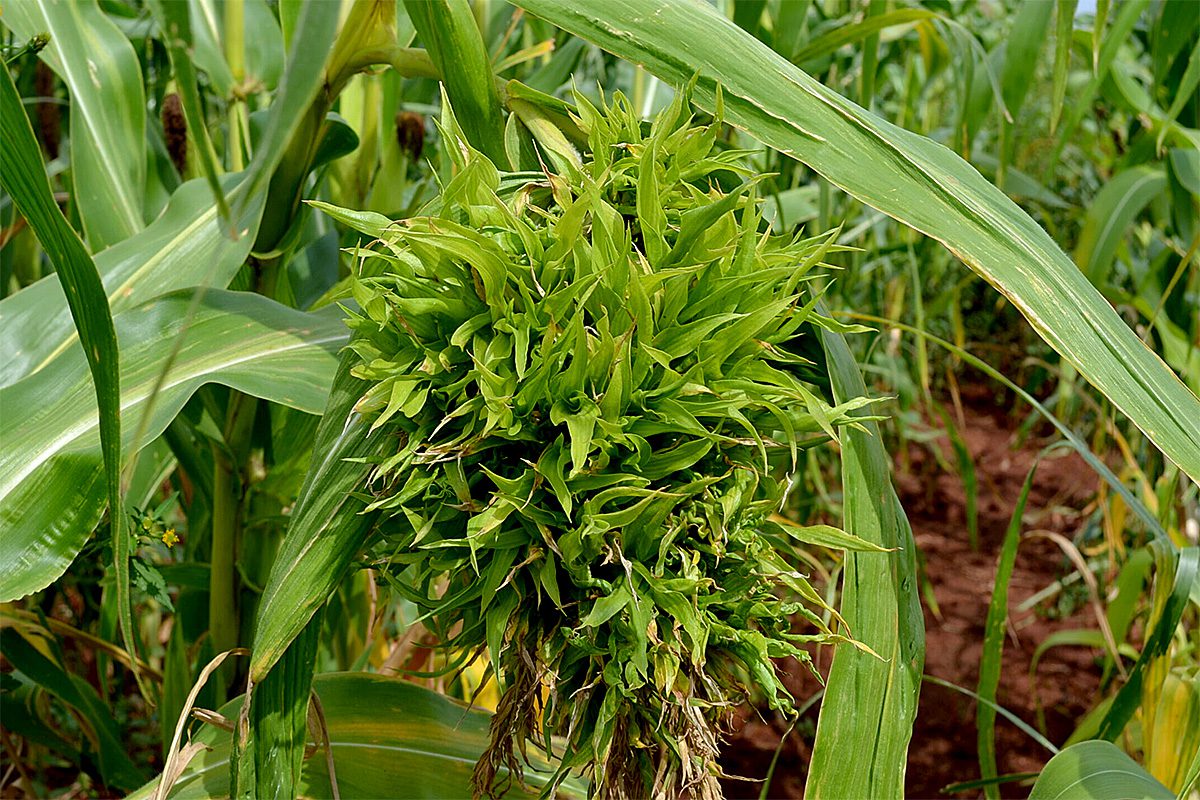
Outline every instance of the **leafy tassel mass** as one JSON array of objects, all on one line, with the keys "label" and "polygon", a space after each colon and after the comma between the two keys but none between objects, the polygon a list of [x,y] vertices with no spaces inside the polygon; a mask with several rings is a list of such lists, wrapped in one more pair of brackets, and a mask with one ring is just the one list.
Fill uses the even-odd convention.
[{"label": "leafy tassel mass", "polygon": [[[503,687],[488,749],[475,771],[476,792],[493,795],[522,770],[526,743],[533,740],[562,757],[549,791],[573,769],[588,775],[593,797],[718,797],[716,755],[722,719],[733,705],[749,695],[786,714],[793,708],[772,659],[790,656],[812,665],[805,644],[845,640],[821,621],[822,601],[787,558],[799,530],[777,517],[802,449],[828,442],[863,400],[833,408],[822,396],[827,383],[813,326],[847,329],[815,311],[820,292],[811,288],[833,237],[772,236],[762,219],[745,153],[723,147],[720,121],[696,125],[683,94],[650,125],[642,124],[622,97],[600,110],[578,95],[575,122],[588,139],[583,159],[556,158],[557,171],[503,176],[485,156],[469,147],[449,111],[440,123],[454,167],[433,213],[392,224],[331,208],[329,213],[379,238],[361,251],[351,290],[360,310],[350,312],[356,375],[370,386],[356,407],[394,437],[395,447],[375,464],[365,492],[383,520],[372,554],[394,584],[414,602],[448,654],[447,673],[486,653]],[[797,614],[812,625],[807,634],[792,630]]]}]

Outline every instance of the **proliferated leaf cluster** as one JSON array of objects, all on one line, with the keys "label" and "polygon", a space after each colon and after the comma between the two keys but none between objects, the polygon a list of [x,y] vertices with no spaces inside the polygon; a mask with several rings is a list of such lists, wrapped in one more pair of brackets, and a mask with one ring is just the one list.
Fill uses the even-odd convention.
[{"label": "proliferated leaf cluster", "polygon": [[[500,775],[520,775],[526,741],[537,741],[562,758],[555,784],[573,770],[587,774],[594,797],[717,797],[718,726],[731,705],[751,694],[787,714],[793,709],[771,659],[790,656],[810,664],[805,642],[839,640],[814,611],[822,601],[787,558],[796,530],[776,517],[800,449],[830,440],[861,401],[834,408],[821,397],[820,347],[813,326],[845,329],[815,311],[817,293],[808,288],[833,239],[769,235],[743,153],[718,146],[719,123],[696,124],[682,96],[650,125],[642,124],[623,97],[600,109],[577,95],[577,125],[587,136],[588,152],[575,166],[564,160],[557,172],[506,175],[466,144],[449,110],[440,125],[454,166],[435,212],[386,226],[364,215],[342,211],[342,218],[380,237],[362,256],[351,290],[361,310],[350,313],[356,375],[367,383],[356,409],[393,434],[394,450],[379,460],[365,489],[382,518],[376,553],[391,581],[425,612],[425,622],[450,654],[449,671],[487,652],[503,685],[490,747],[475,772],[478,793],[495,793]],[[797,634],[789,619],[799,613],[814,631]]]}]

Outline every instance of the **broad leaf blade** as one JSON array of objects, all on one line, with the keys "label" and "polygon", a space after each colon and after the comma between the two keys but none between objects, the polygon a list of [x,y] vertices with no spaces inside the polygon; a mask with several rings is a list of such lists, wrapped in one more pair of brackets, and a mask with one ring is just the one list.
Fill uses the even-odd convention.
[{"label": "broad leaf blade", "polygon": [[318,643],[320,639],[322,615],[317,614],[291,644],[281,659],[261,683],[254,684],[249,707],[249,728],[239,725],[238,731],[249,731],[247,740],[234,742],[235,761],[232,779],[235,795],[250,791],[260,798],[298,796],[306,744],[307,724]]},{"label": "broad leaf blade", "polygon": [[[915,577],[915,548],[908,522],[891,482],[890,462],[874,422],[863,422],[863,430],[848,427],[841,429],[844,528],[869,541],[898,552],[880,553],[847,552],[840,612],[855,639],[871,648],[878,657],[847,646],[837,648],[826,686],[805,794],[811,798],[903,797],[904,774],[924,662],[924,626]],[[836,403],[867,393],[859,369],[842,335],[823,332],[823,342]],[[847,770],[845,760],[851,753],[858,762]]]},{"label": "broad leaf blade", "polygon": [[389,442],[383,431],[369,432],[369,421],[353,409],[364,390],[364,383],[350,374],[355,355],[348,350],[343,354],[314,443],[313,459],[290,520],[288,531],[275,561],[258,609],[250,670],[251,681],[260,682],[332,592],[366,539],[375,515],[363,514],[367,504],[359,497],[372,465],[353,460],[378,455]]},{"label": "broad leaf blade", "polygon": [[[210,190],[202,178],[186,183],[175,192],[163,214],[142,232],[96,255],[94,260],[104,285],[104,289],[115,314],[165,293],[202,284],[224,288],[248,255],[252,236],[233,242],[224,234]],[[76,336],[70,317],[65,314],[63,289],[58,275],[51,275],[0,301],[0,348],[7,356],[0,361],[0,386],[7,386],[44,368],[69,349]],[[237,176],[226,177],[226,189],[236,186]]]},{"label": "broad leaf blade", "polygon": [[1112,798],[1144,798],[1148,800],[1174,800],[1176,795],[1152,777],[1128,755],[1109,742],[1092,740],[1078,743],[1062,750],[1047,763],[1038,778],[1030,794],[1030,800],[1108,800]]},{"label": "broad leaf blade", "polygon": [[[220,223],[210,188],[200,179],[180,186],[162,215],[144,231],[95,256],[114,313],[172,291],[198,285],[225,288],[243,263],[260,229],[267,183],[278,168],[286,147],[301,126],[325,77],[324,66],[336,26],[339,3],[306,3],[299,17],[289,67],[271,106],[267,127],[258,143],[253,161],[245,172],[222,180],[232,209],[233,230]],[[0,385],[7,385],[44,367],[67,350],[75,334],[63,310],[63,299],[57,278],[52,275],[0,302],[0,351],[8,356],[0,362]]]},{"label": "broad leaf blade", "polygon": [[1193,479],[1200,480],[1200,402],[1156,355],[1141,342],[1044,231],[1006,196],[945,147],[885,122],[811,79],[707,5],[668,0],[607,0],[582,3],[571,0],[517,0],[521,7],[618,55],[639,63],[661,78],[682,84],[696,75],[698,104],[713,109],[717,84],[722,88],[726,118],[769,145],[802,161],[857,198],[941,242],[1013,302],[1043,338],[1069,361]]},{"label": "broad leaf blade", "polygon": [[3,21],[22,39],[47,31],[51,41],[41,56],[66,83],[70,96],[71,161],[76,202],[87,238],[94,252],[132,236],[144,227],[144,195],[146,168],[145,98],[139,61],[128,39],[103,12],[96,0],[57,2],[46,0],[24,0],[6,5]]},{"label": "broad leaf blade", "polygon": [[[0,76],[0,153],[0,182],[37,236],[46,251],[65,290],[67,302],[80,339],[90,375],[88,398],[97,410],[99,437],[109,506],[113,509],[111,533],[121,633],[132,656],[138,653],[129,603],[129,541],[125,534],[121,497],[121,424],[119,351],[111,311],[96,267],[83,244],[58,207],[52,195],[34,135],[6,66]],[[8,419],[22,416],[11,412],[27,406],[9,406]],[[141,674],[135,667],[134,672],[141,686]],[[12,442],[5,440],[6,450]]]},{"label": "broad leaf blade", "polygon": [[[0,601],[9,601],[45,587],[66,569],[99,520],[105,504],[97,430],[96,406],[81,349],[75,346],[44,370],[0,391],[0,408],[23,410],[23,414],[6,413],[0,419],[0,517],[0,562],[8,565]],[[155,403],[143,443],[154,440],[198,387],[213,381],[311,413],[320,413],[336,363],[335,352],[347,338],[345,328],[334,314],[305,314],[255,295],[209,289],[192,320],[184,346]],[[181,329],[192,298],[191,292],[177,292],[119,315],[114,320],[122,352],[121,406],[124,415],[139,420],[166,357]],[[130,448],[132,433],[126,426],[124,448]]]},{"label": "broad leaf blade", "polygon": [[405,5],[423,43],[428,50],[444,81],[458,118],[469,143],[484,153],[496,164],[507,163],[504,147],[504,119],[488,54],[469,3],[464,0],[407,0]]},{"label": "broad leaf blade", "polygon": [[[416,800],[471,796],[470,777],[476,760],[487,746],[489,716],[412,683],[365,673],[333,673],[318,676],[313,683],[326,717],[341,798],[373,798],[402,796]],[[211,747],[193,760],[168,796],[172,800],[230,797],[229,773],[230,735],[207,725],[193,739]],[[319,749],[304,762],[299,796],[332,797],[324,750]],[[526,776],[534,792],[525,792],[517,784],[504,796],[514,798],[536,797],[537,788],[547,783],[548,763],[532,746]],[[557,790],[565,798],[580,798],[585,794],[577,782],[569,781]],[[225,718],[236,719],[242,702],[238,699],[220,709]],[[152,782],[130,796],[129,800],[147,800],[158,781]]]}]

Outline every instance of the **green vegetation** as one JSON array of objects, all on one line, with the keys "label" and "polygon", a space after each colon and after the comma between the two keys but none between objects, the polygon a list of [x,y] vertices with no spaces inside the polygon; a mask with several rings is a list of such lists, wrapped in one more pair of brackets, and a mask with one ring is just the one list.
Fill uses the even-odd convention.
[{"label": "green vegetation", "polygon": [[[953,789],[997,797],[1005,783],[1024,780],[1036,797],[1190,796],[1200,776],[1200,268],[1200,26],[1192,0],[1105,0],[1078,16],[1075,2],[976,0],[588,0],[67,0],[11,0],[0,17],[6,66],[0,84],[0,636],[0,791],[18,796],[415,796],[722,797],[721,746],[732,711],[746,705],[793,726],[819,702],[809,764],[797,765],[810,797],[901,797],[924,673],[925,606],[938,613],[893,475],[922,451],[962,479],[965,542],[976,551],[990,472],[972,452],[961,387],[984,382],[1000,398],[1017,437],[1042,444],[999,545],[975,686],[954,687],[974,698],[978,770]],[[1008,712],[1001,687],[1013,565],[1032,532],[1065,553],[1058,588],[1094,607],[1096,627],[1060,630],[1037,644],[1031,668],[1054,647],[1093,647],[1100,689],[1068,738]],[[1099,476],[1073,537],[1030,530],[1036,470],[1068,449]],[[1046,747],[1041,774],[999,775],[998,720]],[[804,669],[820,695],[797,697],[789,677]]]}]

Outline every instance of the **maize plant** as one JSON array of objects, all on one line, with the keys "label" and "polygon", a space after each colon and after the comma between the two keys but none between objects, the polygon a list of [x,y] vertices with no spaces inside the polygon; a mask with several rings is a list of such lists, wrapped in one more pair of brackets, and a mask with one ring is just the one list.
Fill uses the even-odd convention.
[{"label": "maize plant", "polygon": [[[799,450],[830,441],[864,397],[833,407],[820,397],[821,373],[814,330],[846,327],[817,312],[819,265],[832,239],[764,236],[752,178],[738,151],[715,148],[721,121],[693,126],[684,94],[655,120],[647,135],[624,97],[599,110],[577,94],[578,124],[588,143],[586,160],[505,188],[494,165],[468,144],[449,110],[442,131],[457,172],[441,193],[438,212],[390,225],[352,277],[352,374],[366,385],[353,410],[387,435],[362,488],[380,516],[375,554],[443,643],[469,658],[488,653],[503,687],[489,745],[476,771],[476,790],[490,794],[500,768],[519,776],[527,740],[540,739],[549,755],[562,737],[560,776],[575,766],[587,770],[597,796],[718,796],[716,726],[732,704],[753,691],[787,714],[793,700],[775,677],[772,656],[812,660],[799,644],[840,639],[800,598],[821,608],[821,598],[787,558],[790,542],[837,542],[879,550],[836,529],[815,530],[775,522]],[[815,633],[793,633],[789,618],[800,613]]]},{"label": "maize plant", "polygon": [[[0,15],[0,544],[0,790],[5,796],[256,797],[768,797],[899,797],[925,784],[996,798],[1016,782],[1035,797],[1194,796],[1200,770],[1195,594],[1200,583],[1200,270],[1195,269],[1200,198],[1200,30],[1191,0],[1064,2],[887,0],[7,0]],[[1069,725],[1047,725],[1040,698],[1016,698],[1006,635],[1051,605],[1070,621],[1031,646],[1030,673],[1064,647],[1091,647]],[[970,569],[990,558],[963,671],[948,676],[925,664],[945,635],[937,576]],[[943,688],[975,703],[959,737],[977,742],[970,767],[936,784],[911,782],[938,746],[913,735]],[[908,522],[946,484],[911,468],[915,451],[962,485],[962,563],[942,564]],[[980,450],[962,385],[985,383],[1033,416],[1006,416],[1008,451]],[[1067,502],[1041,488],[1063,449],[1095,484]],[[776,735],[774,758],[740,775],[739,738],[755,717]],[[1027,559],[1046,556],[1030,543],[1051,543],[1050,585],[1019,599]],[[1001,500],[995,477],[1031,448],[1024,485]],[[1037,756],[1009,752],[1012,730]]]}]

